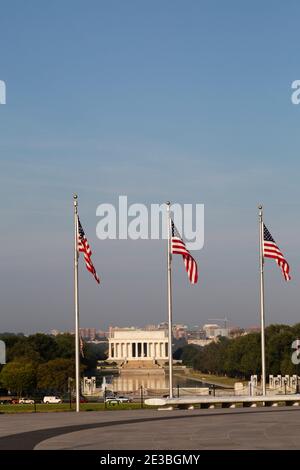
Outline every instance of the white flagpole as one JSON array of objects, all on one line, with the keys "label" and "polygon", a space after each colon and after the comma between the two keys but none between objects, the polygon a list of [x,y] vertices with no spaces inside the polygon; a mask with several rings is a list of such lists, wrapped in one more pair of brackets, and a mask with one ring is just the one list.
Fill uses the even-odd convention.
[{"label": "white flagpole", "polygon": [[263,246],[264,234],[263,213],[263,209],[262,205],[258,205],[259,213],[259,259],[260,281],[260,306],[261,328],[261,349],[262,371],[262,392],[264,397],[266,394],[266,371],[265,348],[265,325],[264,292],[264,261]]},{"label": "white flagpole", "polygon": [[74,294],[75,316],[75,373],[76,395],[76,412],[80,412],[80,347],[79,343],[80,339],[79,334],[79,309],[78,286],[78,223],[78,204],[77,197],[76,193],[73,197],[74,201]]},{"label": "white flagpole", "polygon": [[172,293],[171,270],[172,257],[171,250],[171,241],[170,230],[171,226],[170,213],[170,202],[166,202],[167,208],[167,226],[168,240],[167,260],[168,282],[168,346],[169,368],[169,397],[173,399],[173,369],[172,346],[172,342],[173,338],[172,329]]}]

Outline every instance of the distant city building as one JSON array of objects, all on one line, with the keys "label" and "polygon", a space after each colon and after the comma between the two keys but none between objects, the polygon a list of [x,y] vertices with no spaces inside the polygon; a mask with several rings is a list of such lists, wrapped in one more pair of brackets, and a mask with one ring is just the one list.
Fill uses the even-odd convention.
[{"label": "distant city building", "polygon": [[194,332],[192,331],[197,331],[202,328],[198,325],[194,325],[189,327],[189,331]]},{"label": "distant city building", "polygon": [[146,330],[153,330],[158,329],[158,326],[153,324],[148,324],[150,325],[147,325],[143,328]]},{"label": "distant city building", "polygon": [[52,329],[50,332],[51,335],[56,336],[60,335],[62,333],[60,331],[56,329]]},{"label": "distant city building", "polygon": [[162,322],[155,328],[160,329],[164,329],[162,330],[167,329],[168,329],[168,322]]},{"label": "distant city building", "polygon": [[167,330],[159,329],[153,329],[155,330],[136,328],[132,327],[128,328],[110,328],[109,345],[109,354],[108,361],[113,361],[119,363],[126,361],[150,361],[165,362],[168,358],[168,334]]},{"label": "distant city building", "polygon": [[199,329],[188,330],[187,333],[187,339],[196,339],[194,340],[206,339],[206,335],[203,329],[199,327],[197,328]]},{"label": "distant city building", "polygon": [[259,326],[253,326],[249,327],[245,329],[244,328],[244,332],[245,334],[254,333],[260,333],[261,330]]},{"label": "distant city building", "polygon": [[222,337],[229,337],[229,329],[227,328],[219,328],[215,330],[215,337],[221,336]]},{"label": "distant city building", "polygon": [[97,330],[96,335],[97,333],[98,338],[107,338],[109,336],[109,332],[102,330]]},{"label": "distant city building", "polygon": [[191,344],[203,347],[209,345],[211,343],[216,341],[218,339],[214,338],[210,338],[212,339],[189,339],[187,340],[188,344]]},{"label": "distant city building", "polygon": [[215,333],[216,330],[220,329],[220,326],[217,324],[207,324],[203,325],[203,328],[202,328],[205,333],[206,338],[214,338],[216,336]]},{"label": "distant city building", "polygon": [[[190,327],[182,323],[173,324],[173,335],[174,339],[179,340],[183,339],[187,340],[188,344],[197,344],[203,346],[210,343],[204,341],[209,339],[214,340],[219,337],[225,337],[234,338],[251,333],[260,332],[260,326],[251,326],[247,328],[241,328],[237,326],[232,326],[229,328],[222,328],[219,324],[213,323],[206,324],[201,327],[197,325]],[[104,342],[113,337],[116,331],[116,330],[139,331],[149,332],[153,336],[154,332],[168,331],[168,322],[161,322],[159,325],[149,324],[142,328],[136,327],[121,328],[110,326],[108,331],[100,330],[96,330],[96,328],[80,328],[80,334],[82,338],[89,342],[100,343]],[[57,329],[52,329],[50,332],[51,335],[56,336],[64,333]],[[74,329],[68,333],[74,334]]]},{"label": "distant city building", "polygon": [[173,325],[173,334],[174,338],[178,340],[181,339],[185,339],[187,338],[187,334],[188,328],[186,325],[182,324],[177,324]]},{"label": "distant city building", "polygon": [[218,325],[219,324],[207,324],[203,325],[203,330],[205,333],[206,338],[215,338],[219,336],[227,337],[229,336],[229,332],[228,328],[223,328]]},{"label": "distant city building", "polygon": [[231,338],[235,338],[246,335],[247,334],[245,330],[242,328],[235,326],[234,327],[230,327],[229,332],[230,339]]},{"label": "distant city building", "polygon": [[80,336],[84,339],[92,341],[96,339],[96,328],[79,328]]}]

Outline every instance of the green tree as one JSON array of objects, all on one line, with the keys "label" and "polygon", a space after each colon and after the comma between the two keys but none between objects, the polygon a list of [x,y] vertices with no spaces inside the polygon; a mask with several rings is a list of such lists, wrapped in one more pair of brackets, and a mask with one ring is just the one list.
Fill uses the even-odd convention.
[{"label": "green tree", "polygon": [[0,339],[4,341],[6,345],[7,355],[6,360],[7,358],[7,362],[11,361],[18,357],[22,357],[24,352],[25,344],[27,343],[27,339],[24,335],[18,334],[18,335],[11,333],[4,333],[0,335]]},{"label": "green tree", "polygon": [[267,370],[268,374],[274,374],[272,375],[282,374],[284,375],[290,373],[286,370],[293,371],[293,365],[291,359],[292,352],[291,345],[294,339],[294,336],[291,330],[285,328],[283,329],[273,330],[273,334],[270,336],[270,330],[266,336],[266,356]]},{"label": "green tree", "polygon": [[35,351],[40,355],[42,361],[48,361],[57,357],[58,351],[57,344],[54,338],[51,336],[39,333],[28,336],[28,343],[32,348]]},{"label": "green tree", "polygon": [[11,348],[13,345],[19,341],[26,339],[23,333],[18,333],[18,334],[7,332],[5,332],[0,334],[0,340],[3,340],[5,343],[7,348]]},{"label": "green tree", "polygon": [[67,333],[63,334],[60,334],[55,337],[55,340],[57,348],[57,357],[68,359],[70,358],[74,358],[75,354],[75,339],[74,335]]},{"label": "green tree", "polygon": [[35,364],[20,359],[10,362],[3,367],[0,374],[0,381],[3,387],[20,396],[25,392],[29,392],[35,388],[36,382],[36,368]]},{"label": "green tree", "polygon": [[194,345],[190,344],[182,348],[182,354],[180,358],[186,365],[193,366],[193,361],[197,356],[199,353],[201,349],[199,346]]},{"label": "green tree", "polygon": [[228,349],[229,339],[220,337],[217,343],[212,343],[205,347],[202,362],[206,364],[207,372],[218,375],[226,375],[226,370],[224,366],[225,362],[227,347]]},{"label": "green tree", "polygon": [[300,339],[300,323],[298,323],[294,325],[293,324],[292,331],[294,335],[294,339]]},{"label": "green tree", "polygon": [[261,339],[260,334],[253,333],[247,335],[240,338],[239,344],[241,352],[241,358],[240,371],[245,379],[249,379],[252,374],[261,374]]},{"label": "green tree", "polygon": [[84,342],[83,351],[84,355],[85,356],[81,358],[81,363],[86,367],[84,368],[91,370],[96,368],[98,359],[99,360],[103,360],[107,358],[106,349],[107,351],[107,344],[98,344],[88,343]]},{"label": "green tree", "polygon": [[40,389],[44,389],[53,390],[61,392],[66,392],[68,385],[68,377],[75,378],[75,367],[74,360],[69,359],[58,358],[39,365],[37,372],[37,387]]},{"label": "green tree", "polygon": [[41,358],[40,354],[36,351],[34,349],[31,344],[30,345],[26,337],[22,340],[16,342],[12,347],[8,348],[7,362],[20,359],[27,360],[30,362],[38,363],[41,362]]}]

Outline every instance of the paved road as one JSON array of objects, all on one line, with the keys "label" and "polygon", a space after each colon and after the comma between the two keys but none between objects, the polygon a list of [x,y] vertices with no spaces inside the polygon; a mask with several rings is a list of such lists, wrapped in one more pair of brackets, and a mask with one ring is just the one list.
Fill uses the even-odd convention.
[{"label": "paved road", "polygon": [[9,449],[36,449],[51,450],[58,449],[81,450],[111,450],[124,449],[162,450],[243,449],[300,449],[300,408],[264,408],[262,409],[186,410],[163,411],[146,410],[99,412],[65,413],[49,413],[0,415],[0,450]]}]

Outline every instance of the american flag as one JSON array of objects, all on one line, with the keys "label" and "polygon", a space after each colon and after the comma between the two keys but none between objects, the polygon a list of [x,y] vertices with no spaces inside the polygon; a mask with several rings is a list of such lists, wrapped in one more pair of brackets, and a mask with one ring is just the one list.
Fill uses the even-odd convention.
[{"label": "american flag", "polygon": [[280,267],[285,280],[287,281],[291,280],[289,273],[289,269],[290,271],[289,265],[281,252],[272,236],[264,224],[264,231],[263,252],[263,256],[265,257],[274,259]]},{"label": "american flag", "polygon": [[92,252],[84,232],[78,216],[78,231],[77,246],[78,252],[83,252],[84,254],[84,258],[87,270],[93,275],[95,279],[98,284],[100,283],[100,280],[97,274],[91,259]]},{"label": "american flag", "polygon": [[197,283],[198,279],[198,270],[196,262],[187,249],[173,221],[171,219],[171,228],[172,232],[171,241],[171,254],[177,254],[182,255],[187,273],[188,273],[189,281],[193,284]]},{"label": "american flag", "polygon": [[80,353],[83,358],[85,357],[84,354],[84,345],[83,340],[81,334],[80,336]]}]

